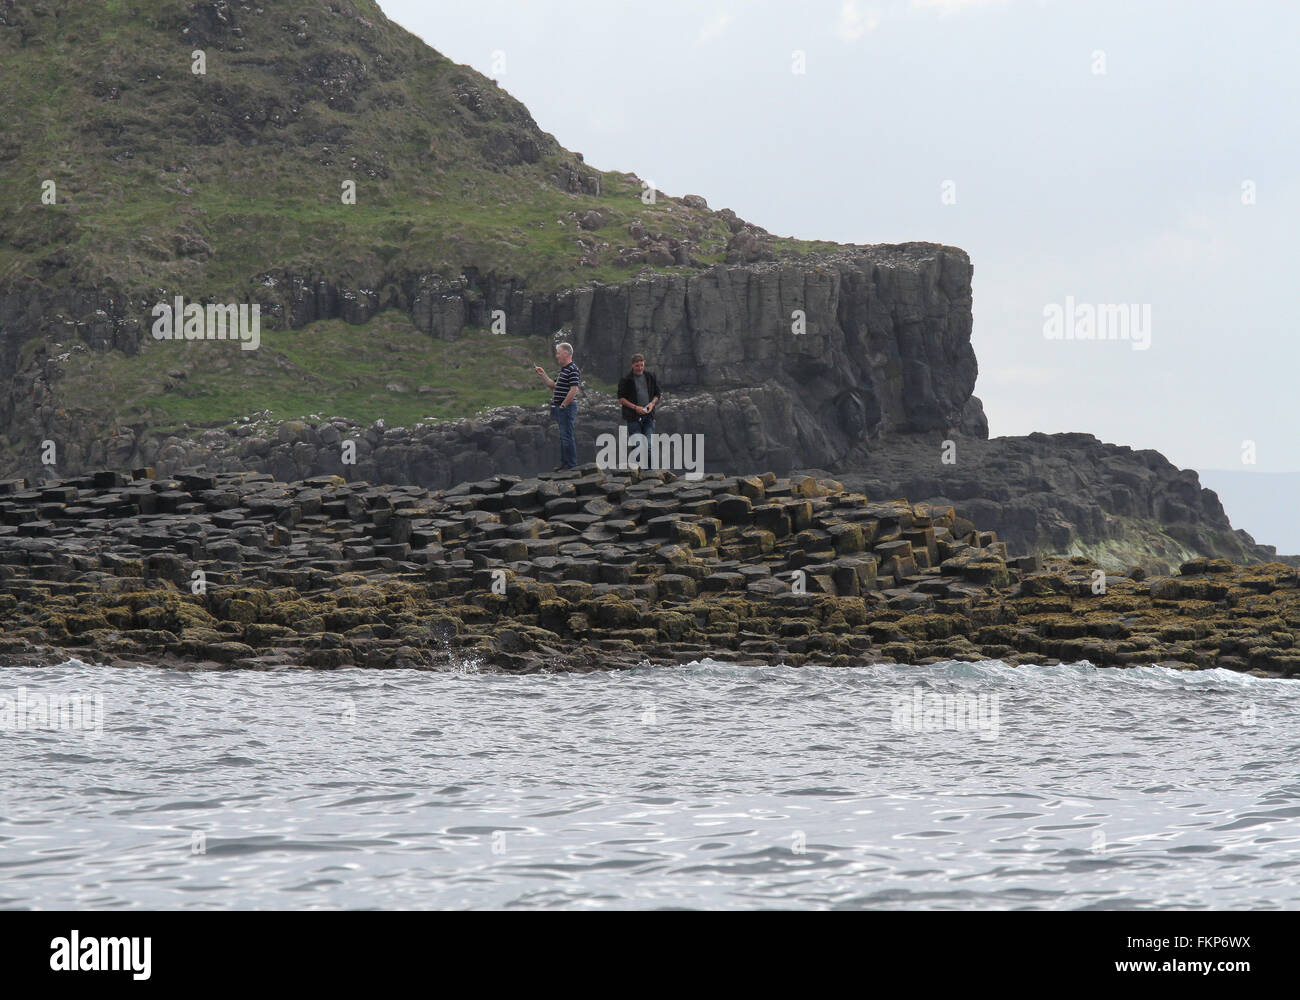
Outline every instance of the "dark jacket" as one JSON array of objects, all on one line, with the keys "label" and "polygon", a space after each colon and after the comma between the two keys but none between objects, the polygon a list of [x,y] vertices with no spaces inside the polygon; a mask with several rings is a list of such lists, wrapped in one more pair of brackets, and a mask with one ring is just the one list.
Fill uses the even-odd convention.
[{"label": "dark jacket", "polygon": [[[635,403],[635,387],[633,374],[630,370],[620,381],[617,390],[618,398],[631,400]],[[658,383],[653,373],[647,369],[644,373],[650,400],[655,400],[660,394]],[[626,406],[622,406],[622,415],[624,420],[632,420],[638,418],[642,415]],[[651,412],[652,416],[657,414],[659,410],[658,403]]]}]

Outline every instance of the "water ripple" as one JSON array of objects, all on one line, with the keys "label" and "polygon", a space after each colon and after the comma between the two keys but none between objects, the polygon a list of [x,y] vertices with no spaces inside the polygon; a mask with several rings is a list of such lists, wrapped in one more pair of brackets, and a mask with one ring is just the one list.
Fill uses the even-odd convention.
[{"label": "water ripple", "polygon": [[82,663],[0,672],[0,693],[80,691],[104,696],[103,733],[16,729],[0,733],[0,869],[6,872],[0,906],[56,908],[874,908],[995,909],[1294,908],[1300,904],[1300,786],[1292,765],[1300,750],[1300,684],[1219,671],[1012,667],[998,662],[850,668],[739,667],[709,661],[604,674],[515,677],[464,671],[194,672],[103,668]]}]

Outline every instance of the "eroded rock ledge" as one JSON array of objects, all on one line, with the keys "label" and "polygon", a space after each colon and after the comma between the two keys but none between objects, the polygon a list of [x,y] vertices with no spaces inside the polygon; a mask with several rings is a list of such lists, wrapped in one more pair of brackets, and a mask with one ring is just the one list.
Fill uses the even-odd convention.
[{"label": "eroded rock ledge", "polygon": [[[1224,558],[1237,563],[1283,562],[1300,566],[1300,557],[1282,555],[1232,527],[1215,492],[1202,487],[1194,470],[1180,470],[1158,452],[1105,443],[1088,434],[1068,433],[985,439],[955,433],[897,434],[860,444],[841,462],[838,447],[815,425],[799,424],[788,390],[774,383],[756,388],[672,398],[659,417],[658,433],[702,434],[704,469],[732,475],[763,467],[783,476],[802,474],[839,480],[853,492],[956,507],[986,530],[994,530],[1013,550],[1051,557],[1088,556],[1111,570],[1139,564],[1150,574],[1167,574],[1195,557]],[[555,423],[545,408],[506,407],[472,418],[393,428],[377,422],[367,427],[344,419],[241,424],[207,429],[193,438],[169,437],[141,450],[143,462],[165,472],[194,467],[225,471],[256,470],[288,482],[325,475],[439,489],[498,473],[531,476],[555,463]],[[614,399],[595,394],[582,399],[576,433],[579,459],[597,456],[599,435],[615,432],[621,424],[620,409]],[[354,442],[356,463],[345,467],[341,460],[340,441]],[[129,452],[108,465],[127,465]],[[956,462],[942,460],[949,447]]]},{"label": "eroded rock ledge", "polygon": [[0,483],[0,662],[13,666],[75,657],[109,664],[154,663],[193,668],[473,667],[509,671],[586,670],[713,659],[743,663],[856,665],[998,658],[1014,664],[1088,660],[1098,665],[1164,664],[1188,668],[1224,667],[1269,676],[1300,676],[1300,578],[1283,564],[1241,567],[1222,560],[1194,560],[1173,577],[1103,573],[1083,556],[1044,567],[1037,556],[1009,558],[1004,544],[948,507],[874,502],[827,479],[713,475],[692,481],[668,473],[610,472],[590,467],[527,479],[503,475],[441,491],[347,482],[331,475],[285,485],[264,474],[191,472],[160,481],[150,469],[100,473],[28,489],[23,479]]}]

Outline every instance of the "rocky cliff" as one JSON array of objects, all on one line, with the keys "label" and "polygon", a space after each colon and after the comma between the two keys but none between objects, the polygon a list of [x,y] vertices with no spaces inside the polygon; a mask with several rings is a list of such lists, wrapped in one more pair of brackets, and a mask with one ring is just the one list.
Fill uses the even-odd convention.
[{"label": "rocky cliff", "polygon": [[[964,251],[930,244],[854,248],[806,262],[719,265],[691,276],[648,273],[621,284],[594,283],[549,294],[530,294],[524,284],[464,274],[449,282],[430,274],[389,283],[390,297],[381,299],[298,278],[264,279],[258,296],[270,321],[296,327],[335,316],[361,325],[383,307],[408,311],[418,330],[453,341],[467,328],[487,327],[497,312],[515,336],[532,337],[564,329],[586,373],[616,384],[634,352],[644,353],[676,399],[674,427],[714,437],[715,459],[736,467],[759,465],[785,470],[795,465],[833,466],[868,440],[891,434],[933,430],[987,434],[981,405],[972,393],[978,369],[971,343],[971,265]],[[57,471],[42,465],[35,442],[47,439],[62,443],[66,459],[60,471],[158,462],[168,467],[171,457],[137,439],[136,430],[108,437],[70,411],[57,391],[61,358],[42,354],[12,382],[5,415],[11,442],[20,443],[6,471],[36,478]],[[33,311],[35,324],[68,323],[95,350],[156,351],[137,319],[146,304],[92,297],[85,302],[52,304],[13,296],[13,302]],[[422,461],[446,466],[443,482],[463,478],[469,457],[433,452]],[[520,439],[511,466],[531,467],[543,448]],[[0,328],[18,329],[25,321],[0,311]],[[479,440],[475,449],[489,455],[500,451],[497,441]],[[75,319],[67,307],[84,310]]]},{"label": "rocky cliff", "polygon": [[[1103,443],[1084,433],[987,439],[962,434],[896,433],[863,443],[845,455],[835,453],[833,441],[793,433],[797,403],[790,388],[771,385],[678,397],[666,392],[657,430],[668,435],[699,434],[703,471],[737,474],[757,455],[764,468],[785,476],[796,459],[822,455],[826,460],[792,466],[806,475],[833,476],[875,500],[917,496],[921,502],[955,506],[960,513],[997,532],[1017,551],[1052,556],[1086,556],[1109,568],[1165,573],[1197,557],[1228,558],[1240,563],[1293,560],[1233,529],[1215,493],[1200,486],[1195,471],[1179,470],[1158,453]],[[254,469],[285,481],[334,474],[351,481],[378,481],[437,489],[498,474],[531,475],[555,465],[558,447],[555,426],[545,406],[503,408],[479,418],[397,427],[344,420],[257,422],[200,430],[192,437],[149,438],[136,450],[143,462],[170,471],[199,466],[228,473]],[[596,460],[601,436],[618,433],[620,409],[611,397],[583,397],[577,427],[580,461]],[[345,462],[344,442],[352,442],[355,461]]]},{"label": "rocky cliff", "polygon": [[[707,471],[819,469],[858,478],[871,493],[953,500],[1028,549],[1166,567],[1200,554],[1249,561],[1269,554],[1232,530],[1216,498],[1158,456],[1065,436],[991,440],[975,387],[970,260],[962,250],[931,243],[845,247],[779,238],[698,196],[668,197],[629,173],[596,170],[537,126],[525,107],[490,80],[445,58],[387,19],[373,0],[319,6],[146,0],[130,4],[0,0],[0,53],[10,85],[0,90],[0,187],[15,194],[15,210],[0,214],[0,472],[42,482],[99,468],[206,466],[294,479],[327,474],[440,488],[493,473],[533,474],[554,464],[554,432],[536,382],[511,390],[516,406],[445,421],[360,419],[340,398],[360,386],[380,398],[410,357],[393,357],[382,331],[386,317],[402,315],[433,344],[481,352],[486,329],[547,356],[551,339],[569,339],[592,382],[614,384],[634,351],[648,355],[666,390],[659,431],[702,436]],[[263,309],[260,350],[200,341],[185,355],[148,334],[152,305],[177,296],[198,303],[250,303]],[[288,353],[287,333],[348,323],[348,350],[326,380],[322,354]],[[605,392],[588,391],[579,425],[580,457],[594,458],[597,434],[617,428],[617,407]],[[327,388],[303,404],[303,381]],[[941,457],[945,441],[958,444],[955,465]],[[499,376],[488,370],[480,387],[486,397]]]},{"label": "rocky cliff", "polygon": [[1196,471],[1179,469],[1158,452],[1101,442],[1091,434],[1039,434],[983,439],[919,434],[894,436],[850,455],[836,469],[845,484],[877,497],[923,497],[927,503],[953,504],[968,517],[997,531],[1015,550],[1062,556],[1085,556],[1111,569],[1138,565],[1152,573],[1166,573],[1196,557],[1226,558],[1239,563],[1278,560],[1274,547],[1258,544],[1246,532],[1234,530],[1215,492],[1201,486]]},{"label": "rocky cliff", "polygon": [[1045,568],[1039,557],[1009,557],[1007,545],[946,506],[872,502],[835,482],[804,477],[706,475],[698,480],[587,467],[530,478],[499,475],[439,492],[321,478],[284,484],[259,474],[187,472],[173,480],[106,472],[31,488],[23,481],[0,481],[0,666],[81,659],[120,666],[159,663],[183,669],[394,668],[495,669],[513,672],[603,669],[713,659],[740,663],[847,666],[998,659],[1019,665],[1087,661],[1096,665],[1234,669],[1265,677],[1300,676],[1300,577],[1283,564],[1241,567],[1222,560],[1191,560],[1176,577],[1107,572],[1081,556]]}]

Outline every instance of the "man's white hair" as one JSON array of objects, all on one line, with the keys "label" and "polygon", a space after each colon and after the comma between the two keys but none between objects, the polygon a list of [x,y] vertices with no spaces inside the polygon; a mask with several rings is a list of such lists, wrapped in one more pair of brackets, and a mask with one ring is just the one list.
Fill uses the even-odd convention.
[{"label": "man's white hair", "polygon": [[572,355],[573,353],[573,346],[567,342],[561,342],[555,345],[557,351],[563,351]]}]

